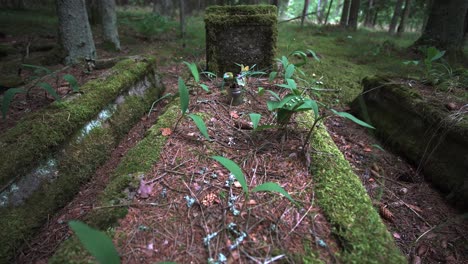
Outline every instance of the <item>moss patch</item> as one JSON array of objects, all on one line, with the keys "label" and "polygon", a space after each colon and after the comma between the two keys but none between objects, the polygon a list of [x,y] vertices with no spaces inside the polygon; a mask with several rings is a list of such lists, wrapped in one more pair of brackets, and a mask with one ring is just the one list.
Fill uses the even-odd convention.
[{"label": "moss patch", "polygon": [[[340,255],[342,263],[403,263],[407,261],[397,248],[393,240],[372,204],[358,177],[353,172],[349,164],[336,146],[324,127],[320,125],[314,132],[311,141],[311,172],[315,181],[315,190],[318,202],[333,227],[333,232],[341,243],[343,250]],[[313,120],[312,114],[307,112],[299,116],[302,123],[311,124]]]},{"label": "moss patch", "polygon": [[[115,206],[128,202],[127,194],[123,193],[126,188],[137,188],[138,178],[140,174],[150,170],[153,164],[159,161],[160,156],[160,152],[166,143],[167,137],[161,135],[160,128],[172,127],[179,113],[178,102],[174,101],[168,107],[164,114],[160,116],[156,124],[149,129],[147,136],[128,152],[121,162],[112,176],[111,181],[99,199],[99,206],[110,206],[110,207],[92,211],[86,218],[86,223],[102,230],[107,230],[113,226],[119,219],[125,216],[127,211],[126,206]],[[49,263],[86,263],[90,258],[86,251],[75,237],[62,243],[55,255],[51,258]]]}]

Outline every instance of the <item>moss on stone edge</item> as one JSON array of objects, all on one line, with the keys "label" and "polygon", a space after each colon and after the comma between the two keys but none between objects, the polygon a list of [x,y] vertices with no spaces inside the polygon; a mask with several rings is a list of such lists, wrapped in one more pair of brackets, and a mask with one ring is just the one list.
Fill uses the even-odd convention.
[{"label": "moss on stone edge", "polygon": [[[333,232],[341,243],[343,250],[340,254],[341,262],[346,263],[407,263],[407,261],[396,246],[390,234],[381,220],[377,211],[373,208],[372,203],[361,183],[358,176],[354,174],[349,164],[336,146],[324,127],[320,125],[315,130],[311,139],[311,173],[314,178],[316,195],[318,203],[323,210],[327,218],[333,227]],[[305,112],[297,117],[304,124],[312,124],[314,119],[311,113]]]},{"label": "moss on stone edge", "polygon": [[[81,185],[89,180],[98,166],[104,163],[121,138],[129,131],[132,126],[149,108],[153,100],[158,97],[163,90],[162,86],[154,86],[146,92],[144,97],[129,96],[123,104],[119,106],[110,121],[110,125],[94,129],[82,142],[72,143],[66,147],[58,161],[59,177],[53,182],[45,184],[30,197],[23,205],[13,208],[0,208],[0,263],[7,262],[14,254],[15,249],[22,245],[24,241],[29,239],[51,214],[68,203],[78,191]],[[153,83],[160,83],[155,79]]]},{"label": "moss on stone edge", "polygon": [[[146,137],[127,153],[117,168],[115,173],[111,177],[110,182],[102,194],[99,198],[99,206],[115,206],[92,211],[86,218],[85,222],[94,227],[104,230],[108,230],[117,223],[117,220],[125,216],[127,212],[125,205],[120,207],[114,205],[123,204],[129,201],[125,190],[127,188],[137,188],[139,174],[150,171],[153,164],[159,161],[160,153],[169,137],[161,135],[160,128],[172,127],[177,119],[177,115],[179,114],[178,101],[174,101],[168,106],[166,111],[159,118],[156,124],[150,128]],[[89,255],[74,236],[72,238],[64,242],[59,248],[54,256],[50,259],[49,263],[92,263]]]},{"label": "moss on stone edge", "polygon": [[24,174],[32,169],[67,141],[70,137],[74,133],[88,121],[95,117],[101,109],[110,103],[120,94],[150,72],[154,71],[153,67],[155,58],[137,61],[130,59],[119,62],[111,70],[113,74],[98,80],[91,81],[80,87],[81,95],[72,100],[64,100],[54,103],[42,110],[31,114],[22,120],[13,128],[0,135],[0,161],[0,187],[16,177]]}]

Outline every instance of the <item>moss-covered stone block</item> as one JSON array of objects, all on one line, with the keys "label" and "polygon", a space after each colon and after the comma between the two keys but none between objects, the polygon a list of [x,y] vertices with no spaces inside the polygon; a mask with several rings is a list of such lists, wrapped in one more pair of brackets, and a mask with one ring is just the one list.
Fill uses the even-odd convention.
[{"label": "moss-covered stone block", "polygon": [[241,5],[237,6],[212,6],[206,9],[205,17],[206,35],[206,54],[207,70],[214,72],[221,76],[225,72],[239,72],[241,68],[235,63],[252,66],[256,64],[256,70],[261,70],[268,71],[272,67],[275,55],[277,39],[277,10],[275,6],[269,5]]},{"label": "moss-covered stone block", "polygon": [[422,96],[413,88],[397,83],[386,77],[368,77],[363,80],[364,91],[352,104],[352,109],[363,119],[375,126],[377,134],[383,141],[388,143],[393,149],[402,154],[421,168],[425,178],[448,194],[447,198],[463,209],[468,210],[468,121],[465,114],[461,111],[449,111],[441,101],[429,100]]}]

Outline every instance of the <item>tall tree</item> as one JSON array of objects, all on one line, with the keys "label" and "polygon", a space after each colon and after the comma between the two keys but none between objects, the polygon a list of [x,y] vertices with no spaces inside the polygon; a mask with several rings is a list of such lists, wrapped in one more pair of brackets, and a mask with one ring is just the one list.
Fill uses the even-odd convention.
[{"label": "tall tree", "polygon": [[340,26],[345,27],[348,25],[349,18],[349,14],[350,8],[351,0],[344,0],[343,5],[342,13],[340,21]]},{"label": "tall tree", "polygon": [[96,58],[96,51],[87,14],[84,0],[57,0],[56,5],[59,24],[59,32],[61,44],[66,54],[65,63],[68,64],[75,63],[84,58],[95,60]]},{"label": "tall tree", "polygon": [[331,8],[333,4],[333,0],[330,0],[329,6],[326,14],[324,23],[325,25],[327,24],[331,9]]},{"label": "tall tree", "polygon": [[351,3],[349,15],[349,18],[347,27],[351,30],[357,30],[358,21],[360,2],[360,0],[352,0]]},{"label": "tall tree", "polygon": [[396,29],[397,27],[398,21],[400,18],[401,17],[403,0],[397,0],[397,2],[396,2],[393,14],[389,27],[389,33],[392,34],[396,33]]},{"label": "tall tree", "polygon": [[372,27],[373,25],[374,13],[375,9],[375,5],[374,0],[369,0],[367,4],[367,8],[365,16],[364,25],[364,26],[368,27]]},{"label": "tall tree", "polygon": [[301,22],[301,27],[303,27],[304,21],[306,17],[307,12],[309,5],[309,0],[304,0],[304,4],[302,13]]},{"label": "tall tree", "polygon": [[117,20],[115,8],[115,0],[101,0],[99,3],[99,9],[102,21],[103,37],[106,44],[112,46],[112,49],[119,51],[120,49],[120,44],[118,32],[117,27]]},{"label": "tall tree", "polygon": [[421,36],[413,45],[414,47],[423,46],[434,46],[442,50],[446,50],[446,56],[450,62],[462,61],[464,58],[463,49],[465,29],[465,20],[468,10],[468,1],[464,0],[434,0],[426,25]]},{"label": "tall tree", "polygon": [[411,0],[405,0],[405,5],[404,9],[403,14],[401,17],[400,23],[397,30],[397,34],[400,36],[405,30],[406,24],[409,17],[411,5]]}]

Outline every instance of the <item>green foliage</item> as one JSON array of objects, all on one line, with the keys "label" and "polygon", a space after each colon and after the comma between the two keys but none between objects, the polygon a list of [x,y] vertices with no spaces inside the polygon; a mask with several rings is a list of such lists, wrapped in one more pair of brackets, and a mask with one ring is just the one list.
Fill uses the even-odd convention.
[{"label": "green foliage", "polygon": [[189,92],[186,85],[185,86],[185,82],[179,76],[178,81],[178,88],[180,99],[180,108],[183,116],[187,112],[189,103]]},{"label": "green foliage", "polygon": [[36,85],[38,86],[46,91],[51,95],[58,101],[62,100],[61,99],[59,95],[56,92],[53,87],[49,84],[44,82],[41,82]]},{"label": "green foliage", "polygon": [[70,228],[74,231],[83,245],[98,262],[104,264],[116,264],[120,263],[120,259],[118,253],[113,244],[111,239],[101,232],[92,228],[85,224],[81,222],[77,221],[70,221],[69,224]]},{"label": "green foliage", "polygon": [[[197,66],[195,63],[191,63],[184,61],[183,63],[188,67],[194,79],[196,84],[201,87],[201,88],[207,92],[209,92],[209,88],[207,85],[200,83],[200,74],[198,70]],[[205,74],[209,74],[207,75],[211,76],[214,74],[210,72],[202,72]]]},{"label": "green foliage", "polygon": [[259,122],[261,118],[261,115],[257,113],[250,113],[249,116],[251,120],[254,131],[257,130]]},{"label": "green foliage", "polygon": [[16,94],[21,93],[26,93],[26,91],[24,89],[20,88],[9,88],[4,94],[2,104],[2,113],[3,119],[5,119],[11,102]]},{"label": "green foliage", "polygon": [[333,109],[330,110],[334,113],[334,114],[348,119],[359,125],[372,129],[374,129],[376,128],[372,126],[361,120],[360,120],[352,115],[346,112],[339,112]]},{"label": "green foliage", "polygon": [[119,19],[120,23],[129,27],[140,34],[148,38],[152,38],[159,37],[164,33],[170,32],[175,30],[177,23],[171,21],[166,17],[159,15],[155,13],[145,13],[142,15],[135,16],[135,15],[129,12],[122,12],[120,15],[121,18]]},{"label": "green foliage", "polygon": [[73,75],[69,74],[65,74],[63,77],[63,79],[67,81],[70,85],[72,88],[73,92],[79,92],[79,87],[78,83],[76,79]]},{"label": "green foliage", "polygon": [[[236,163],[229,159],[219,156],[212,156],[211,158],[217,161],[232,173],[239,182],[248,200],[249,192],[246,180],[244,175],[240,167]],[[276,183],[271,182],[267,182],[262,184],[255,187],[251,192],[276,192],[281,194],[288,198],[290,201],[294,202],[294,201],[287,191]]]},{"label": "green foliage", "polygon": [[211,140],[211,139],[208,134],[207,128],[203,120],[200,116],[193,114],[189,114],[188,116],[192,119],[201,133],[207,140]]}]

